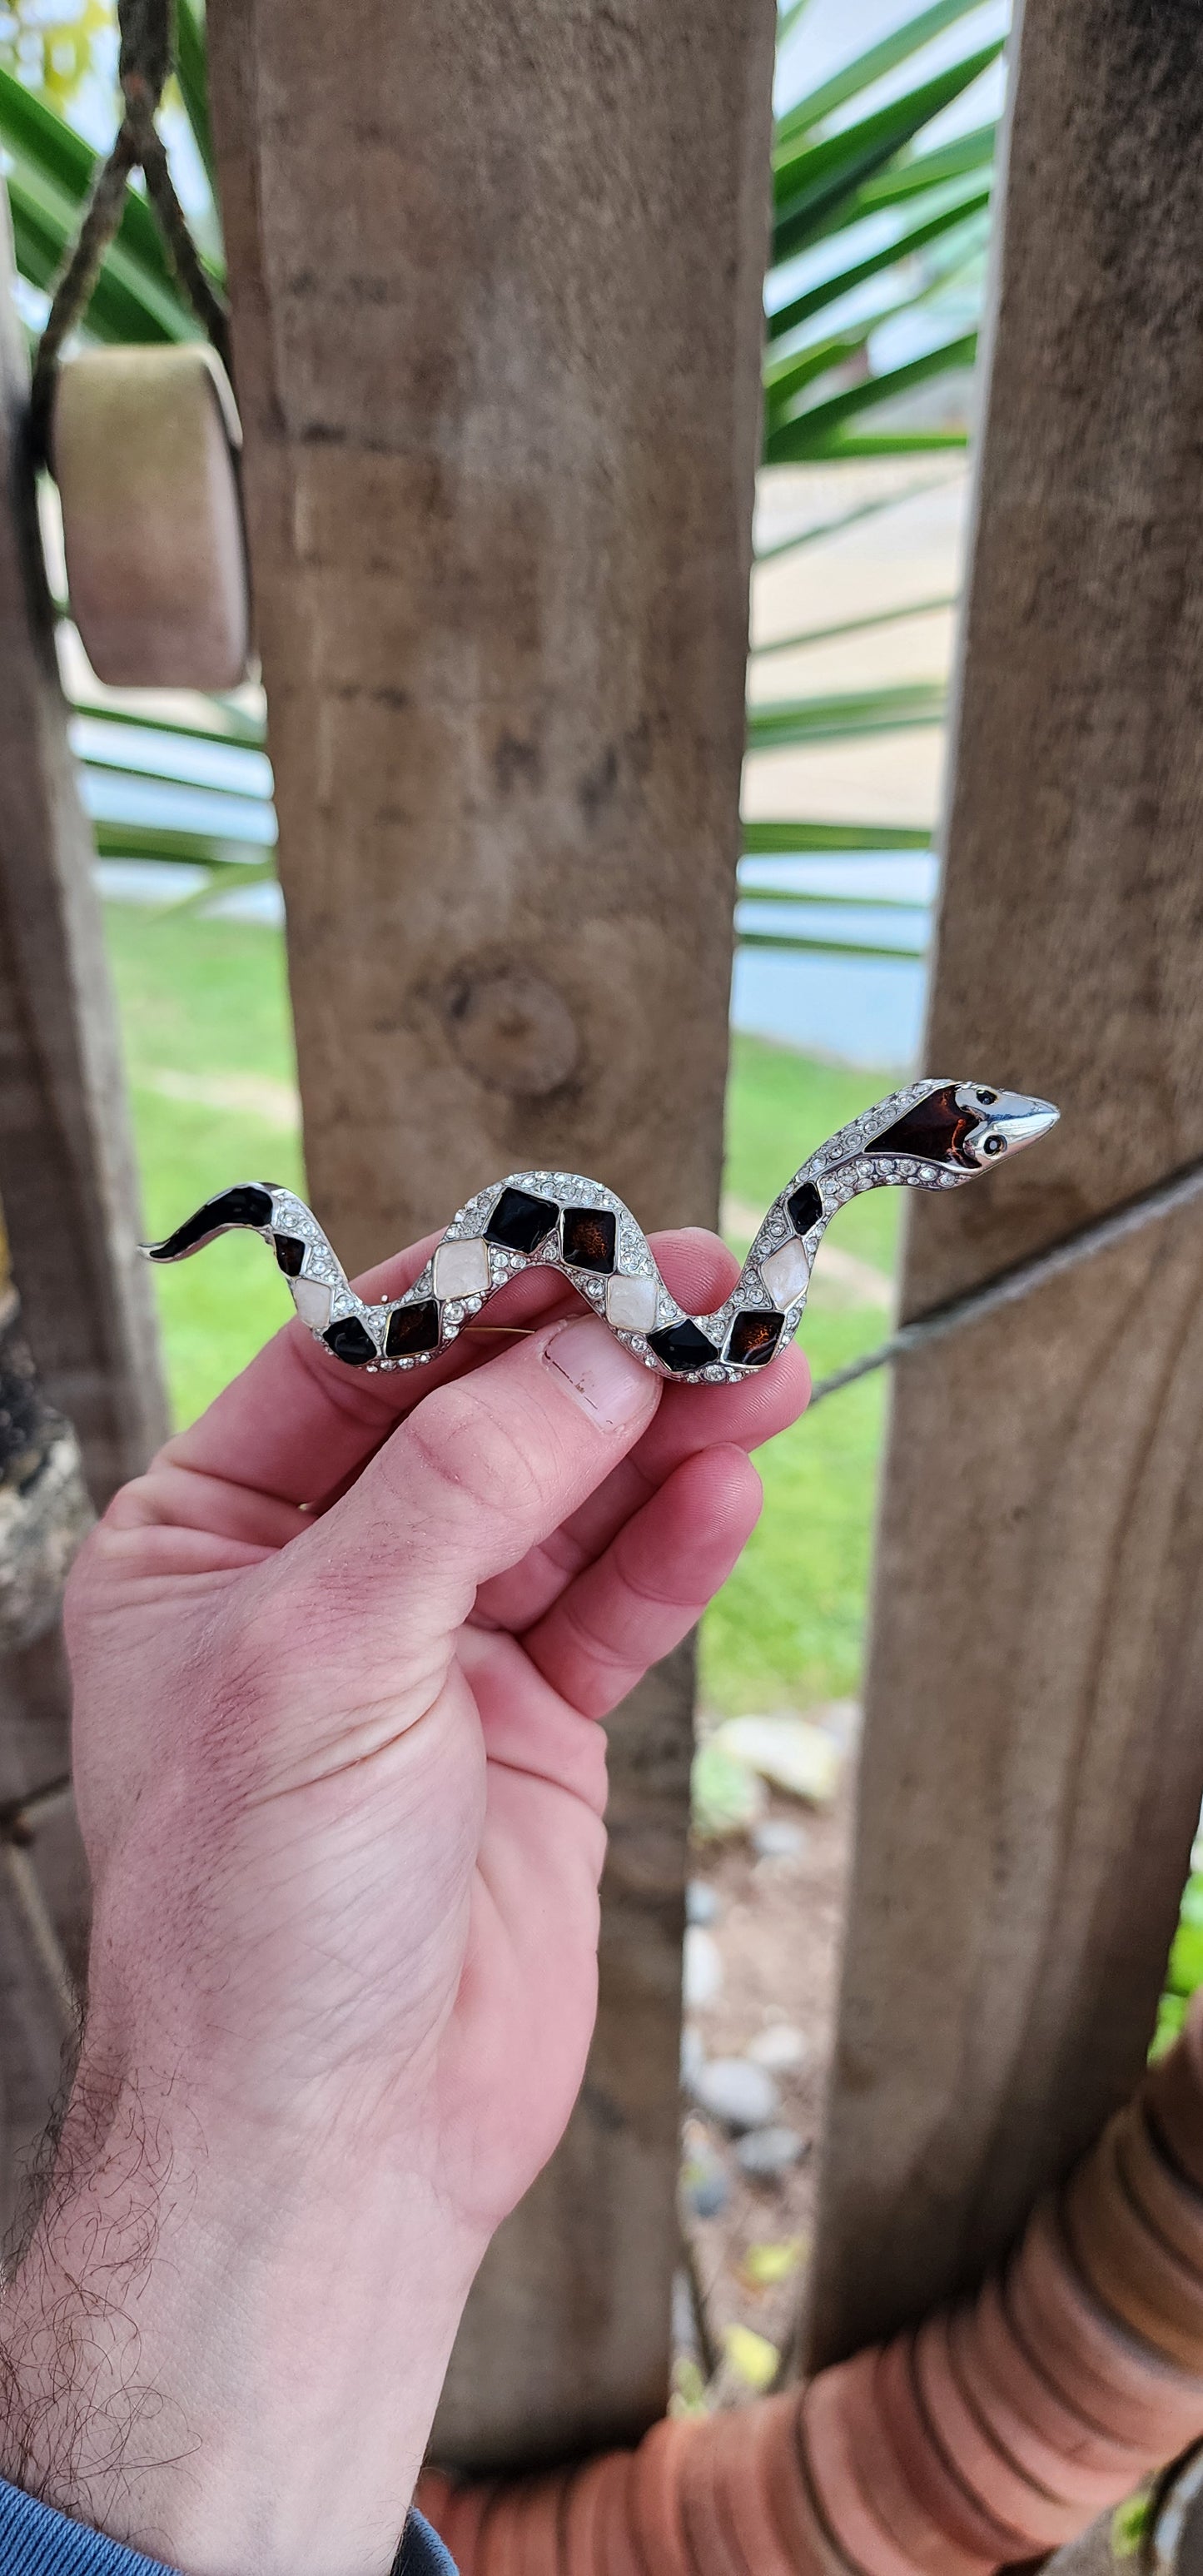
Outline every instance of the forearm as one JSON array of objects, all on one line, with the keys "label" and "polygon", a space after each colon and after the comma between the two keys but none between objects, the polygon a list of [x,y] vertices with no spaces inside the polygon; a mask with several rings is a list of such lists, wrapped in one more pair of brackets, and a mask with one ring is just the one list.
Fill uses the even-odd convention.
[{"label": "forearm", "polygon": [[194,2576],[389,2576],[466,2290],[479,2257],[402,2166],[380,2161],[335,2173],[314,2149],[283,2164],[246,2139],[215,2138],[170,2089],[151,2101],[128,2081],[104,2087],[84,2062],[39,2229],[0,2307],[1,2474],[61,2510]]}]

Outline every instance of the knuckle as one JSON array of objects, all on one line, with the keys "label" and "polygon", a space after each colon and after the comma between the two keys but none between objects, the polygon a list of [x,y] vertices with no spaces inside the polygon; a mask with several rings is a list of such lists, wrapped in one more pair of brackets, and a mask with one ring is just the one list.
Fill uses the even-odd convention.
[{"label": "knuckle", "polygon": [[486,1515],[507,1522],[537,1520],[549,1502],[555,1483],[555,1459],[541,1423],[524,1425],[507,1410],[503,1411],[477,1386],[453,1384],[436,1391],[407,1421],[393,1446],[398,1470],[406,1485],[415,1472],[426,1502],[437,1495],[441,1511],[453,1519]]}]

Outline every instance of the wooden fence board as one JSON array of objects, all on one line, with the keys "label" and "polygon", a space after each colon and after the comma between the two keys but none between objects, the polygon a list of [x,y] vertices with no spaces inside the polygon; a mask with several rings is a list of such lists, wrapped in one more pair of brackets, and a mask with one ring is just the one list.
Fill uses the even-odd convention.
[{"label": "wooden fence board", "polygon": [[[824,2170],[810,2338],[812,2359],[827,2361],[975,2277],[1134,2081],[1147,2044],[1203,1784],[1203,1216],[1193,1208],[898,1369],[883,1504],[856,1861]],[[1045,1093],[1064,1111],[1057,1134],[981,1188],[915,1209],[904,1281],[907,1314],[980,1280],[1203,1152],[1203,738],[1198,695],[1203,656],[1203,357],[1195,303],[1203,243],[1203,62],[1195,8],[1130,0],[1028,0],[1020,55],[927,1068]]]},{"label": "wooden fence board", "polygon": [[[445,1219],[469,1193],[504,1170],[548,1161],[603,1176],[652,1225],[713,1218],[717,1205],[740,768],[750,515],[756,449],[773,16],[768,0],[667,0],[654,12],[611,0],[300,12],[281,0],[211,0],[209,27],[258,625],[269,703],[309,1179],[321,1219],[352,1266]],[[607,1915],[607,1955],[645,1945],[644,2006],[631,2015],[625,1970],[602,2017],[592,2075],[560,2174],[585,2153],[594,2251],[577,2257],[578,2209],[556,2220],[533,2296],[530,2216],[497,2249],[460,2341],[442,2442],[462,2457],[518,2456],[633,2429],[663,2402],[668,2341],[681,1909],[690,1697],[684,1660],[649,1686],[673,1788],[655,1792],[657,1860],[649,1888]],[[616,1728],[615,1806],[640,1812],[640,1720]],[[648,2252],[636,2278],[617,2249],[626,2229]],[[540,2388],[515,2419],[514,2390]]]},{"label": "wooden fence board", "polygon": [[137,1251],[137,1195],[118,1040],[94,887],[92,838],[75,783],[21,434],[29,373],[11,290],[12,258],[6,202],[0,206],[0,801],[0,1197],[28,1336],[47,1394],[77,1429],[93,1499],[102,1506],[119,1482],[139,1470],[166,1425],[151,1286]]},{"label": "wooden fence board", "polygon": [[[102,1507],[118,1483],[139,1470],[165,1425],[151,1285],[137,1254],[137,1203],[119,1050],[94,887],[91,834],[76,790],[22,441],[28,366],[13,299],[7,200],[0,185],[0,1199],[27,1333],[47,1394],[77,1429],[93,1500]],[[61,1803],[17,1854],[0,1850],[0,2223],[12,2215],[19,2165],[43,2126],[59,2079],[71,2018],[59,1974],[46,1969],[56,1943],[75,1972],[81,1967],[88,1906],[86,1874],[70,1801]],[[62,1778],[68,1766],[68,1694],[59,1638],[50,1634],[22,1653],[0,1659],[0,1807]]]}]

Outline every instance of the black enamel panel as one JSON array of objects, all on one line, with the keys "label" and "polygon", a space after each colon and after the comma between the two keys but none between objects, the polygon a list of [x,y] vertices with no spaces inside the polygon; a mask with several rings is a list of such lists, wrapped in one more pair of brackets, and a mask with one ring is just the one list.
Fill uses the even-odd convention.
[{"label": "black enamel panel", "polygon": [[612,1211],[580,1207],[568,1207],[563,1214],[563,1256],[568,1263],[595,1273],[613,1272],[616,1256],[616,1217]]},{"label": "black enamel panel", "polygon": [[439,1341],[439,1308],[434,1298],[394,1309],[389,1318],[384,1347],[386,1357],[398,1357],[435,1349]]},{"label": "black enamel panel", "polygon": [[358,1317],[348,1316],[337,1320],[328,1327],[322,1337],[326,1345],[337,1358],[350,1365],[361,1366],[377,1358],[377,1351],[371,1337]]},{"label": "black enamel panel", "polygon": [[306,1246],[301,1239],[286,1233],[274,1233],[273,1239],[278,1266],[287,1277],[297,1277],[301,1272]]},{"label": "black enamel panel", "polygon": [[648,1345],[674,1372],[692,1372],[711,1364],[719,1358],[718,1347],[691,1321],[685,1320],[647,1335]]},{"label": "black enamel panel", "polygon": [[809,1181],[802,1184],[792,1194],[787,1202],[787,1211],[797,1233],[802,1236],[819,1221],[823,1213],[822,1195],[814,1183]]},{"label": "black enamel panel", "polygon": [[764,1366],[776,1353],[784,1319],[781,1315],[758,1311],[745,1311],[735,1317],[724,1357],[742,1365]]},{"label": "black enamel panel", "polygon": [[485,1230],[485,1239],[501,1246],[528,1256],[543,1242],[556,1223],[559,1211],[553,1202],[515,1187],[507,1187],[500,1195]]},{"label": "black enamel panel", "polygon": [[863,1150],[869,1156],[909,1154],[937,1163],[975,1171],[979,1167],[965,1149],[968,1138],[984,1123],[978,1110],[959,1107],[954,1086],[944,1086],[916,1104]]}]

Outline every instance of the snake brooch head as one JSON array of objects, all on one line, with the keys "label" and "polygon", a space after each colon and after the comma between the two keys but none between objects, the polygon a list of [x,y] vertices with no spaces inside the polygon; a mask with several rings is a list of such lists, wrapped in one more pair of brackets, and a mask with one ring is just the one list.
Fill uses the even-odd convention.
[{"label": "snake brooch head", "polygon": [[826,1226],[841,1206],[864,1191],[890,1184],[937,1190],[959,1187],[1047,1132],[1059,1113],[1045,1101],[980,1085],[932,1079],[915,1082],[865,1111],[818,1148],[771,1204],[731,1294],[713,1314],[687,1315],[665,1284],[645,1234],[622,1200],[599,1183],[561,1170],[520,1171],[480,1191],[457,1212],[419,1278],[400,1298],[371,1304],[358,1297],[311,1210],[290,1190],[263,1182],[236,1185],[208,1201],[162,1242],[144,1248],[153,1262],[178,1262],[232,1228],[256,1231],[271,1245],[303,1323],[337,1361],[370,1371],[415,1369],[448,1345],[511,1277],[534,1265],[562,1274],[627,1347],[655,1372],[691,1384],[731,1383],[767,1365],[795,1333],[805,1304],[815,1253]]}]

